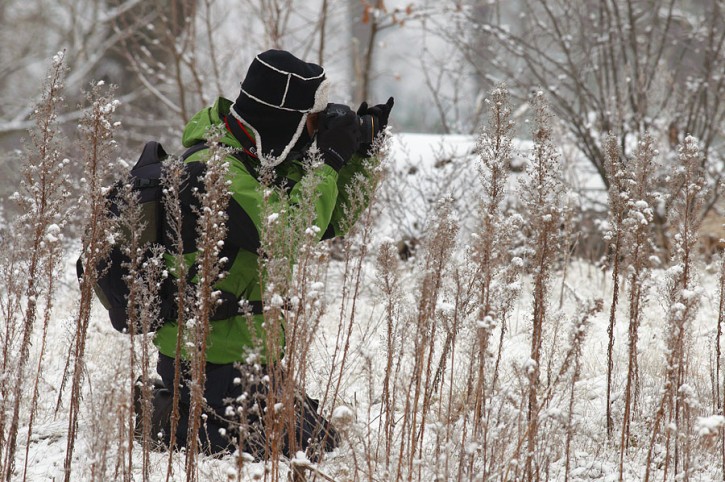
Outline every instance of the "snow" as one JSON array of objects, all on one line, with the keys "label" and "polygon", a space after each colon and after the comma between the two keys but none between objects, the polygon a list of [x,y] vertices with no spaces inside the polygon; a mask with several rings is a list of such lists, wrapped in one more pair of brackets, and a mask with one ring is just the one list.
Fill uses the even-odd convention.
[{"label": "snow", "polygon": [[[379,246],[397,242],[405,236],[425,237],[432,206],[445,195],[453,195],[461,219],[462,238],[475,227],[469,217],[478,192],[474,137],[407,134],[394,137],[387,193],[369,244],[373,251],[362,267],[360,288],[350,340],[351,360],[342,376],[340,396],[323,407],[333,424],[350,436],[342,447],[315,465],[303,454],[297,453],[287,464],[339,475],[341,481],[354,462],[352,452],[375,440],[363,437],[380,429],[382,409],[381,394],[387,356],[384,299],[376,279],[375,257]],[[593,315],[582,351],[580,380],[574,385],[575,403],[571,414],[565,394],[556,394],[541,415],[542,431],[554,434],[570,421],[577,426],[569,475],[572,480],[617,480],[619,456],[616,443],[607,442],[605,434],[608,305],[605,301],[605,312]],[[28,446],[25,437],[27,428],[20,431],[16,467],[24,467],[27,447],[27,480],[62,480],[67,437],[66,405],[54,414],[77,308],[78,288],[73,266],[80,247],[69,246],[49,331],[50,342],[45,351],[39,411]],[[74,470],[81,481],[89,477],[93,460],[99,460],[93,442],[103,437],[101,420],[108,419],[109,393],[127,396],[123,382],[130,348],[128,338],[113,330],[102,307],[95,304],[87,342],[87,377],[84,387]],[[521,373],[532,376],[537,370],[549,378],[552,367],[531,360],[531,278],[525,277],[504,287],[521,293],[505,329],[502,357],[502,410],[522,410],[505,405],[504,400],[517,400]],[[543,352],[557,354],[564,346],[581,298],[611,300],[611,274],[588,262],[574,260],[566,272],[555,270],[552,281],[557,299],[563,285],[574,287],[577,296],[564,294],[562,306],[552,301],[551,325],[546,325]],[[309,288],[325,298],[327,305],[311,347],[307,390],[313,398],[323,396],[326,381],[337,367],[330,366],[331,355],[338,346],[339,314],[350,308],[339,289],[345,277],[345,263],[332,261],[323,280],[311,283]],[[692,377],[679,391],[694,401],[708,396],[713,333],[718,309],[717,270],[702,270],[701,290],[682,290],[683,300],[702,297],[702,306],[690,328]],[[665,359],[667,310],[685,311],[685,305],[663,306],[655,295],[643,310],[638,348],[640,377],[646,381],[641,403],[650,408],[659,396]],[[615,382],[611,405],[617,418],[621,414],[628,349],[627,303],[620,301],[614,333]],[[225,480],[236,477],[236,459],[231,456],[216,458],[201,456],[198,467],[199,480]],[[624,480],[640,480],[649,441],[643,427],[635,426],[637,442],[625,456]],[[398,266],[403,291],[399,307],[402,311],[416,302],[415,258]],[[717,437],[725,426],[725,417],[719,414],[696,417],[693,432],[702,439]],[[152,482],[166,480],[167,453],[150,452]],[[473,320],[472,326],[486,329],[497,341],[503,325],[498,316],[489,315]],[[242,480],[262,480],[265,476],[265,464],[246,460]],[[438,329],[443,330],[444,320],[456,311],[450,297],[437,303]],[[698,469],[701,480],[720,476],[716,465],[709,468],[707,451],[697,454],[704,462]],[[431,415],[429,437],[444,436],[448,427],[446,419]],[[563,480],[564,460],[552,461],[550,480]],[[183,456],[175,456],[173,480],[184,480]],[[415,349],[410,340],[400,340],[398,357]],[[653,270],[653,276],[660,285],[670,277],[667,270]],[[474,456],[482,447],[471,441],[461,450]],[[500,426],[499,440],[505,441],[517,435]],[[284,307],[284,297],[274,292],[272,305]],[[37,360],[40,344],[36,337],[30,360]],[[61,240],[58,226],[52,225],[46,233]],[[508,461],[510,467],[523,466],[523,456]],[[523,153],[530,144],[516,139],[517,148]],[[516,256],[510,263],[523,268],[525,260]],[[423,461],[427,477],[435,478],[430,465]],[[404,211],[389,203],[403,198]],[[462,379],[450,381],[452,389],[464,383]],[[398,418],[404,407],[392,407]],[[140,451],[135,447],[134,457],[140,461]],[[141,480],[140,470],[133,478]]]},{"label": "snow", "polygon": [[721,415],[712,415],[705,417],[697,417],[695,424],[695,430],[699,437],[710,437],[718,434],[721,428],[725,427],[725,417]]},{"label": "snow", "polygon": [[334,409],[331,418],[331,422],[339,426],[344,427],[348,426],[354,422],[355,415],[353,410],[346,406],[339,406]]}]

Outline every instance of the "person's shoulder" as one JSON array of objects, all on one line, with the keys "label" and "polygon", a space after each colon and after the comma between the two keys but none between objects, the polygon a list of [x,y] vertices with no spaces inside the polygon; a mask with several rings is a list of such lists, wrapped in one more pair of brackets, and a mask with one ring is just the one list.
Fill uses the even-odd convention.
[{"label": "person's shoulder", "polygon": [[[206,140],[207,132],[211,126],[222,124],[232,105],[232,101],[223,97],[218,97],[213,105],[204,108],[197,112],[185,126],[182,136],[182,143],[184,147],[190,147]],[[226,134],[221,142],[232,147],[239,147],[230,134]]]}]

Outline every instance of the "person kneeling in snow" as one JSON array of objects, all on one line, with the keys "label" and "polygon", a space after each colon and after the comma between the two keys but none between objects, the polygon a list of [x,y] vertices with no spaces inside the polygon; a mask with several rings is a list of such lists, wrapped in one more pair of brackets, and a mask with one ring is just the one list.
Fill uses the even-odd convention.
[{"label": "person kneeling in snow", "polygon": [[[244,299],[253,316],[219,307],[213,316],[207,341],[204,423],[198,435],[204,451],[214,453],[235,449],[234,438],[241,438],[241,448],[260,459],[269,453],[270,441],[262,429],[271,372],[279,373],[278,364],[284,350],[284,320],[280,318],[277,340],[268,340],[262,312],[262,290],[258,262],[262,224],[263,189],[257,176],[260,166],[273,168],[279,184],[288,190],[288,195],[276,199],[281,204],[299,199],[303,175],[318,175],[317,195],[313,197],[317,238],[326,239],[345,234],[344,226],[351,226],[346,187],[358,173],[366,174],[373,137],[385,128],[394,100],[368,108],[364,102],[356,113],[344,105],[327,103],[328,81],[322,66],[302,61],[287,51],[270,50],[256,55],[249,68],[236,101],[219,98],[214,105],[198,112],[185,127],[182,141],[186,148],[203,145],[210,126],[223,125],[225,129],[220,144],[234,149],[234,154],[227,157],[231,196],[227,210],[227,233],[220,258],[225,257],[226,276],[214,285],[235,307]],[[179,367],[175,364],[178,327],[176,319],[167,319],[156,332],[154,342],[159,352],[157,371],[161,378],[154,390],[151,434],[167,447],[171,444],[171,412],[175,370],[180,369],[180,420],[175,432],[175,445],[186,446],[188,433],[190,397],[188,364],[181,354]],[[282,436],[281,452],[288,457],[293,450],[330,451],[339,443],[338,436],[327,421],[318,414],[317,402],[304,395],[296,397],[295,437]],[[195,256],[198,251],[194,216],[187,212],[182,233],[184,255],[193,273]],[[305,171],[304,156],[313,143],[317,146],[323,162]],[[204,163],[204,150],[200,149],[185,158],[186,163]],[[181,187],[180,196],[192,196],[192,190]],[[189,176],[189,185],[199,181],[197,177]],[[172,262],[168,261],[169,273],[174,273]],[[280,205],[275,212],[285,211],[285,206]],[[366,132],[370,139],[360,139]],[[367,132],[361,122],[369,124]]]}]

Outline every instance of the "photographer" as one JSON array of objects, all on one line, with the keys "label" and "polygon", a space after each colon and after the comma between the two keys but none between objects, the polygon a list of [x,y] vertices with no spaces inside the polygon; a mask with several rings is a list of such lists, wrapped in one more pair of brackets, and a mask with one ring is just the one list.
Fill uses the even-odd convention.
[{"label": "photographer", "polygon": [[[236,151],[228,157],[231,198],[227,210],[227,231],[223,252],[227,274],[216,287],[232,297],[232,301],[247,300],[253,314],[251,326],[247,315],[237,313],[221,319],[216,315],[211,323],[206,352],[205,427],[199,434],[204,450],[211,453],[234,450],[229,436],[239,435],[229,423],[226,400],[258,400],[260,406],[249,410],[247,419],[239,421],[245,428],[243,449],[260,459],[265,453],[265,434],[258,431],[262,424],[257,414],[263,413],[267,385],[258,380],[265,379],[267,358],[277,360],[284,349],[284,340],[279,341],[279,354],[259,353],[259,337],[265,347],[276,345],[275,341],[267,340],[261,303],[262,297],[257,259],[262,227],[261,211],[263,191],[258,178],[260,167],[273,168],[279,184],[289,190],[289,203],[297,199],[303,175],[316,175],[320,180],[314,200],[315,223],[319,229],[317,236],[322,239],[343,235],[354,220],[345,220],[346,184],[361,170],[375,135],[385,128],[394,100],[369,108],[364,102],[356,113],[347,106],[327,103],[329,82],[321,65],[304,62],[286,51],[270,50],[256,55],[249,68],[236,101],[220,98],[213,105],[198,112],[185,127],[182,140],[185,148],[203,147],[185,158],[185,163],[204,161],[204,137],[211,126],[224,124],[226,131],[220,142]],[[170,445],[170,417],[178,327],[175,320],[166,320],[157,331],[154,341],[159,351],[157,370],[165,386],[156,385],[153,399],[152,434],[163,433],[162,444]],[[332,450],[338,442],[335,432],[319,414],[315,400],[303,397],[296,411],[296,450],[304,450],[317,443],[316,449]],[[176,431],[176,446],[186,445],[189,407],[188,368],[182,359],[182,383],[179,389],[181,418]],[[302,160],[312,144],[317,145],[323,162],[307,172]],[[193,259],[197,248],[193,226],[183,230],[185,257]],[[261,373],[247,364],[251,357],[261,361]],[[282,453],[290,456],[286,442]]]}]

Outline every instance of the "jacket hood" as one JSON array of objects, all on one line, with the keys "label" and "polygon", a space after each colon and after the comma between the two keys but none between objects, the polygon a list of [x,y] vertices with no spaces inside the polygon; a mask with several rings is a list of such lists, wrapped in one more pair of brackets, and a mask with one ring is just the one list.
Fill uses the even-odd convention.
[{"label": "jacket hood", "polygon": [[[185,127],[182,136],[182,145],[187,148],[199,143],[206,141],[205,137],[210,127],[224,123],[224,119],[229,112],[232,104],[231,100],[221,97],[219,97],[212,106],[203,109],[196,113]],[[242,148],[241,144],[229,131],[225,130],[225,134],[220,141],[221,143],[234,148]]]}]

